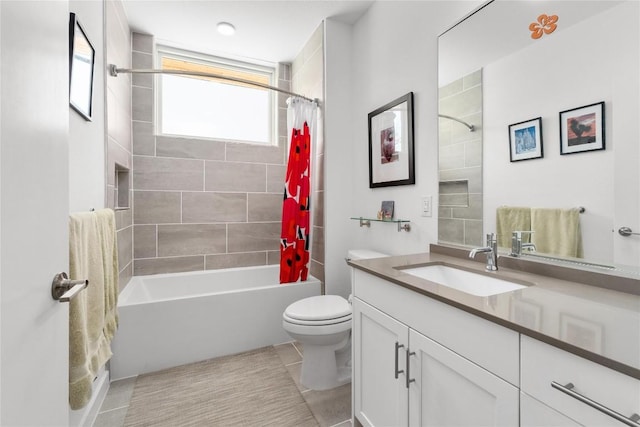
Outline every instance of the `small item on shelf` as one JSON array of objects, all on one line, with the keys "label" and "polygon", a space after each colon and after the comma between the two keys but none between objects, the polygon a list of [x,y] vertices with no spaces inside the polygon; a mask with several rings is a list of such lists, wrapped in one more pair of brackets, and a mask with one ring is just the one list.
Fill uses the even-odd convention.
[{"label": "small item on shelf", "polygon": [[383,201],[381,205],[382,218],[380,219],[386,220],[390,220],[393,218],[394,214],[394,201]]},{"label": "small item on shelf", "polygon": [[384,216],[384,212],[382,211],[378,211],[377,214],[377,218],[378,220],[382,220]]}]

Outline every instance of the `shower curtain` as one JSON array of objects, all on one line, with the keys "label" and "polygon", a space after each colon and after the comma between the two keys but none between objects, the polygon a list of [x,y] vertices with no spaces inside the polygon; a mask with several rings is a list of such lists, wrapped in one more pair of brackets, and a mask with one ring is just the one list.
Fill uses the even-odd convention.
[{"label": "shower curtain", "polygon": [[317,111],[317,103],[298,98],[289,98],[288,103],[287,117],[288,133],[291,136],[284,190],[284,197],[282,211],[282,223],[280,247],[280,284],[307,280],[310,256],[310,229],[311,225],[310,204],[310,185],[312,141],[315,141],[315,127]]}]

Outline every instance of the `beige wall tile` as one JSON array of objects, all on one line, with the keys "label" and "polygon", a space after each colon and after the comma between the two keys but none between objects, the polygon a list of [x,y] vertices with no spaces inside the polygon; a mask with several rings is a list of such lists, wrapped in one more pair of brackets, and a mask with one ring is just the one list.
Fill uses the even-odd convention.
[{"label": "beige wall tile", "polygon": [[480,220],[465,220],[465,235],[464,244],[466,245],[478,247],[483,246],[483,222],[480,218]]},{"label": "beige wall tile", "polygon": [[[153,69],[153,58],[152,54],[134,51],[132,54],[132,65],[134,69]],[[153,88],[154,76],[151,74],[132,74],[132,82],[134,86],[138,86],[142,87]]]},{"label": "beige wall tile", "polygon": [[266,191],[272,193],[276,193],[278,192],[283,193],[284,189],[284,182],[286,171],[286,166],[282,165],[267,165],[267,186]]},{"label": "beige wall tile", "polygon": [[144,275],[193,271],[204,270],[204,256],[186,256],[184,257],[158,258],[135,260],[134,263],[134,275]]},{"label": "beige wall tile", "polygon": [[238,143],[226,143],[226,160],[229,161],[259,163],[284,164],[284,150],[279,146],[263,146],[254,144]]},{"label": "beige wall tile", "polygon": [[247,193],[226,193],[204,192],[184,192],[182,195],[182,223],[189,223],[231,222],[247,222]]},{"label": "beige wall tile", "polygon": [[267,251],[267,263],[268,265],[272,265],[279,264],[280,262],[280,249],[273,251]]},{"label": "beige wall tile", "polygon": [[153,225],[134,225],[134,258],[151,258],[157,256],[157,227],[154,223]]},{"label": "beige wall tile", "polygon": [[315,158],[315,162],[311,171],[313,182],[314,188],[313,186],[312,191],[324,191],[324,169],[325,171],[324,162],[324,155],[320,155]]},{"label": "beige wall tile", "polygon": [[248,193],[248,221],[251,222],[274,221],[281,221],[282,215],[283,194],[263,193]]},{"label": "beige wall tile", "polygon": [[216,269],[230,268],[252,266],[258,266],[265,265],[267,257],[265,252],[253,252],[249,253],[224,254],[218,255],[207,255],[205,259],[205,269],[209,270]]},{"label": "beige wall tile", "polygon": [[149,122],[132,121],[133,145],[133,155],[146,155],[151,156],[155,155],[155,137],[153,134],[153,124]]},{"label": "beige wall tile", "polygon": [[311,242],[312,248],[311,253],[314,260],[320,263],[324,264],[324,232],[323,228],[319,227],[312,227],[312,231]]},{"label": "beige wall tile", "polygon": [[145,88],[136,86],[132,86],[132,119],[134,120],[152,122],[153,120],[153,90],[149,88]]},{"label": "beige wall tile", "polygon": [[318,192],[314,192],[312,196],[311,203],[312,210],[313,214],[313,219],[312,223],[314,226],[323,227],[324,225],[324,191],[320,191]]},{"label": "beige wall tile", "polygon": [[153,48],[154,38],[152,35],[148,35],[134,32],[132,34],[132,50],[140,52],[149,53],[149,54],[153,53]]},{"label": "beige wall tile", "polygon": [[116,230],[120,230],[129,226],[133,225],[133,214],[131,209],[124,210],[119,210],[115,212],[116,226]]},{"label": "beige wall tile", "polygon": [[139,156],[134,156],[133,181],[133,188],[136,190],[182,190],[201,191],[203,188],[204,176],[204,166],[203,161]]},{"label": "beige wall tile", "polygon": [[228,224],[228,233],[229,245],[228,252],[245,252],[252,251],[275,250],[279,249],[279,242],[281,231],[281,223],[276,222],[272,223],[258,223],[236,224]]},{"label": "beige wall tile", "polygon": [[133,258],[133,228],[134,227],[130,226],[118,231],[117,232],[117,249],[118,253],[119,269],[122,270],[130,263]]},{"label": "beige wall tile", "polygon": [[206,161],[205,166],[205,179],[206,183],[205,188],[206,191],[232,191],[263,192],[266,190],[266,165],[262,164],[222,162],[216,161]]},{"label": "beige wall tile", "polygon": [[179,223],[181,218],[181,193],[175,192],[134,191],[133,205],[134,207],[134,224],[151,224],[174,223]]},{"label": "beige wall tile", "polygon": [[133,261],[129,259],[129,263],[119,272],[119,291],[122,291],[127,284],[128,284],[130,280],[133,275]]},{"label": "beige wall tile", "polygon": [[223,224],[180,224],[178,225],[158,225],[158,256],[162,257],[168,256],[226,253],[226,226]]},{"label": "beige wall tile", "polygon": [[213,160],[225,160],[225,143],[221,141],[173,137],[161,136],[156,136],[156,143],[157,147],[156,155],[160,157],[172,157]]}]

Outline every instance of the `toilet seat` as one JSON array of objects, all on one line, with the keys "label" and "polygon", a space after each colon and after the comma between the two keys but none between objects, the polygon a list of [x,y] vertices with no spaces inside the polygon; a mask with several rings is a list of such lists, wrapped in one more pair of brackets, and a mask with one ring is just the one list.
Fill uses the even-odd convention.
[{"label": "toilet seat", "polygon": [[351,306],[346,299],[336,295],[322,295],[305,298],[289,305],[283,314],[283,318],[289,322],[304,325],[314,325],[333,324],[351,320],[352,311]]},{"label": "toilet seat", "polygon": [[283,320],[288,323],[293,324],[304,326],[317,326],[332,325],[346,322],[350,322],[352,318],[351,314],[337,318],[332,319],[316,320],[303,320],[292,318],[285,313],[283,315]]}]

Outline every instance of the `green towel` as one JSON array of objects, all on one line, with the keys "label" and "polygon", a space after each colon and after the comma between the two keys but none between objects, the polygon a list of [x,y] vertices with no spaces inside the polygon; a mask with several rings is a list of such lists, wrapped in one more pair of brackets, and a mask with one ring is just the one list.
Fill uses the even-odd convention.
[{"label": "green towel", "polygon": [[[511,249],[512,231],[527,231],[531,230],[531,209],[527,207],[517,207],[503,206],[496,209],[496,230],[498,247],[507,248]],[[525,244],[529,242],[529,236],[526,234],[522,236],[522,240]]]},{"label": "green towel", "polygon": [[71,409],[75,410],[83,408],[90,400],[92,392],[92,384],[97,372],[111,357],[110,343],[117,327],[118,263],[114,212],[108,208],[95,212],[86,212],[71,214],[69,221],[69,275],[71,279],[89,279],[89,286],[70,301],[69,313],[69,402]]},{"label": "green towel", "polygon": [[531,226],[535,233],[532,240],[536,247],[536,252],[564,257],[583,258],[582,237],[580,223],[579,211],[577,208],[567,209],[557,209],[531,208]]}]

